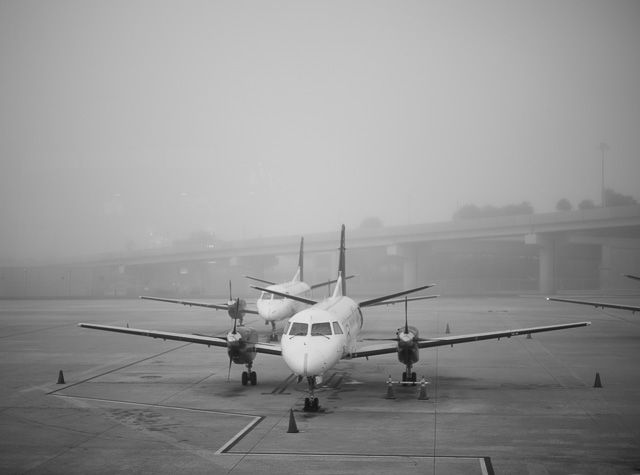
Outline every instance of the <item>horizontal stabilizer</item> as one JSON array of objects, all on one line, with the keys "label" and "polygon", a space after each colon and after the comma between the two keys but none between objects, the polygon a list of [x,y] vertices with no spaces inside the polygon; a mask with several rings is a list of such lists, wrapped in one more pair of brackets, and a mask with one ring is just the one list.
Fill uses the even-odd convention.
[{"label": "horizontal stabilizer", "polygon": [[[337,279],[335,279],[329,281],[312,285],[309,287],[312,289],[320,288],[326,286],[335,284],[337,281]],[[356,277],[356,275],[353,275],[346,277],[346,279],[350,279]]]},{"label": "horizontal stabilizer", "polygon": [[275,282],[269,281],[262,279],[254,277],[247,275],[243,275],[245,278],[259,282],[266,283],[264,284],[271,285],[277,285]]},{"label": "horizontal stabilizer", "polygon": [[440,295],[430,295],[428,296],[416,297],[410,298],[391,300],[387,300],[377,303],[369,304],[369,306],[390,305],[392,305],[398,303],[403,303],[407,302],[414,301],[429,299],[440,297]]},{"label": "horizontal stabilizer", "polygon": [[310,305],[314,305],[318,303],[318,301],[311,299],[299,296],[284,293],[269,289],[256,286],[249,286],[252,288],[260,291],[269,293],[285,298],[301,302]]},{"label": "horizontal stabilizer", "polygon": [[398,297],[412,293],[429,288],[434,286],[434,284],[427,285],[411,289],[388,295],[365,301],[359,303],[359,307],[364,307],[377,305],[385,301]]}]

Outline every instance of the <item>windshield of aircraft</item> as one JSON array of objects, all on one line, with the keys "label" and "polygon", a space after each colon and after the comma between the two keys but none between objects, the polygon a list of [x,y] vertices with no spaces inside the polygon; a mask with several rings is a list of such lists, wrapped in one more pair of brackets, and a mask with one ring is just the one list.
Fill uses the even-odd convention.
[{"label": "windshield of aircraft", "polygon": [[290,321],[290,327],[286,333],[291,336],[301,335],[302,336],[306,336],[308,332],[308,325],[307,323],[295,322],[291,323]]},{"label": "windshield of aircraft", "polygon": [[272,294],[268,292],[262,292],[261,296],[260,297],[261,300],[284,300],[284,297],[278,295]]},{"label": "windshield of aircraft", "polygon": [[[285,329],[284,333],[291,336],[306,336],[309,332],[309,326],[307,323],[297,322],[289,322],[288,326]],[[325,322],[321,323],[314,323],[311,327],[311,336],[330,336],[333,334],[332,327],[330,322]],[[339,326],[334,326],[336,335],[343,333]]]},{"label": "windshield of aircraft", "polygon": [[313,336],[323,336],[332,335],[331,325],[328,321],[324,323],[316,323],[312,325],[311,334]]}]

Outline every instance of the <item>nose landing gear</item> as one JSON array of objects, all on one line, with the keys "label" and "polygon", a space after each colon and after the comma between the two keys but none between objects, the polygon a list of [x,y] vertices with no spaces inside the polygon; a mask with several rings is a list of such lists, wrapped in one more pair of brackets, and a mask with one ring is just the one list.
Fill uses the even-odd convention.
[{"label": "nose landing gear", "polygon": [[319,401],[317,397],[315,397],[316,377],[311,376],[307,378],[309,386],[309,395],[305,398],[304,405],[304,412],[317,412],[319,409]]}]

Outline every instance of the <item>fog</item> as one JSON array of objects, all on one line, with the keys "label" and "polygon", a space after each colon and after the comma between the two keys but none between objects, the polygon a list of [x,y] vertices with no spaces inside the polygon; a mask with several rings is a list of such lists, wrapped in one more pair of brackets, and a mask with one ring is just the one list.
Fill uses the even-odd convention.
[{"label": "fog", "polygon": [[640,1],[441,1],[334,1],[310,2],[288,1],[4,1],[0,2],[0,262],[161,247],[203,229],[223,240],[336,231],[342,222],[355,229],[370,215],[389,225],[450,220],[457,208],[467,204],[502,206],[529,201],[537,213],[554,211],[558,200],[565,197],[575,206],[584,198],[600,204],[602,169],[601,143],[606,141],[604,185],[640,200]]}]

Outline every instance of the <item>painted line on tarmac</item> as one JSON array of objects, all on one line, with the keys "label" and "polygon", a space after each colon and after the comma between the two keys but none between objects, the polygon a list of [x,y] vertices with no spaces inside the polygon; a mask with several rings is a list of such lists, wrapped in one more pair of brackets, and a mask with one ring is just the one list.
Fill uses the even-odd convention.
[{"label": "painted line on tarmac", "polygon": [[140,363],[166,354],[177,350],[185,347],[193,343],[187,343],[185,344],[171,349],[131,363],[121,366],[97,375],[91,377],[86,379],[60,388],[47,393],[45,395],[52,395],[58,392],[87,382],[101,377],[128,367],[133,366]]}]

